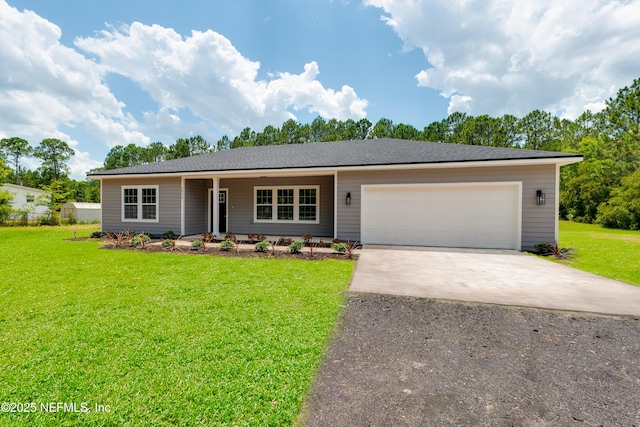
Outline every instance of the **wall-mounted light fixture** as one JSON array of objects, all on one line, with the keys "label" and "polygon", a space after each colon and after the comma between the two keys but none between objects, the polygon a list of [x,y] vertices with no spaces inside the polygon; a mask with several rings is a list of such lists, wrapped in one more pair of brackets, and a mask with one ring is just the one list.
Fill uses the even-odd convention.
[{"label": "wall-mounted light fixture", "polygon": [[539,205],[545,205],[545,193],[542,192],[542,190],[537,190],[536,193],[536,204]]},{"label": "wall-mounted light fixture", "polygon": [[346,205],[351,205],[351,194],[349,191],[346,195]]}]

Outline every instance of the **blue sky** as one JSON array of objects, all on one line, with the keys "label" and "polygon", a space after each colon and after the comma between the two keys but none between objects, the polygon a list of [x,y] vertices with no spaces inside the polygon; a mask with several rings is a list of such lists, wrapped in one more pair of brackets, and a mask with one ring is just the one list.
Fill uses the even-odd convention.
[{"label": "blue sky", "polygon": [[516,0],[416,0],[411,2],[396,0],[331,1],[327,0],[143,1],[0,0],[0,137],[21,136],[35,146],[45,137],[65,139],[77,152],[71,166],[74,178],[83,178],[84,171],[100,165],[111,146],[133,143],[142,145],[159,140],[169,145],[177,138],[200,134],[213,144],[224,134],[234,136],[247,126],[260,131],[267,123],[277,126],[290,117],[306,123],[318,115],[342,119],[366,117],[374,123],[382,116],[420,128],[455,111],[498,116],[507,113],[521,116],[536,108],[572,119],[586,109],[599,110],[608,97],[640,75],[640,2],[583,0],[521,2]]}]

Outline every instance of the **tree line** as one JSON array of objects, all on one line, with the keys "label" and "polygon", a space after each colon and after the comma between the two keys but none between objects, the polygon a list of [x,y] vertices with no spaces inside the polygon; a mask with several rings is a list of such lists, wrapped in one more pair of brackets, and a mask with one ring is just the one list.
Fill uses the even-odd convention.
[{"label": "tree line", "polygon": [[[560,214],[562,218],[591,223],[596,222],[615,228],[640,229],[640,79],[636,79],[630,86],[620,89],[615,97],[607,100],[602,111],[595,113],[587,110],[575,120],[557,117],[548,112],[535,110],[520,118],[508,114],[498,117],[486,115],[473,116],[456,111],[440,121],[435,121],[419,129],[414,126],[382,118],[374,124],[366,118],[357,121],[317,118],[310,123],[300,123],[290,118],[279,127],[268,125],[261,131],[246,128],[233,138],[225,135],[212,145],[199,135],[180,139],[168,146],[158,141],[143,147],[134,144],[114,146],[108,153],[101,169],[106,170],[186,157],[215,151],[254,146],[391,138],[486,146],[580,153],[584,154],[584,162],[561,168],[560,199]],[[22,151],[25,144],[18,138],[3,139],[1,146],[5,159],[15,166],[15,172],[5,172],[6,179],[18,179],[18,160],[28,154],[42,158],[43,166],[35,171],[22,171],[20,178],[25,185],[43,188],[50,182],[61,179],[68,183],[64,153],[55,158],[44,139],[39,147],[31,151]],[[95,182],[68,184],[70,197],[78,201],[96,201],[100,191]],[[0,183],[2,178],[0,162]]]}]

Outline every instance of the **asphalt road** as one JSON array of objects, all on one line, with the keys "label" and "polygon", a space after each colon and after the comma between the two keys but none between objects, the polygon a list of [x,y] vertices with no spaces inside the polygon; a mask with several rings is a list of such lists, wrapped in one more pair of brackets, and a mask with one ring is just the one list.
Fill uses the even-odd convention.
[{"label": "asphalt road", "polygon": [[375,294],[351,293],[337,330],[298,424],[312,426],[640,426],[640,318],[536,309]]}]

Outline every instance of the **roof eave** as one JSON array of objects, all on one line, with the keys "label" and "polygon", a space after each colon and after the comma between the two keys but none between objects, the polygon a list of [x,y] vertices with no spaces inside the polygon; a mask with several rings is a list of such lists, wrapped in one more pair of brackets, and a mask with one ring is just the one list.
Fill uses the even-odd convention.
[{"label": "roof eave", "polygon": [[207,176],[261,175],[268,174],[273,177],[274,173],[281,175],[294,175],[301,174],[308,175],[316,173],[332,173],[342,171],[357,171],[398,169],[402,170],[419,169],[446,168],[487,167],[518,165],[534,165],[551,164],[562,166],[579,162],[583,160],[583,155],[563,156],[539,158],[496,159],[478,160],[404,163],[373,165],[369,164],[341,166],[317,166],[282,168],[251,169],[215,170],[203,170],[187,171],[128,173],[114,174],[92,174],[87,177],[98,180],[109,179],[163,177],[190,176]]}]

